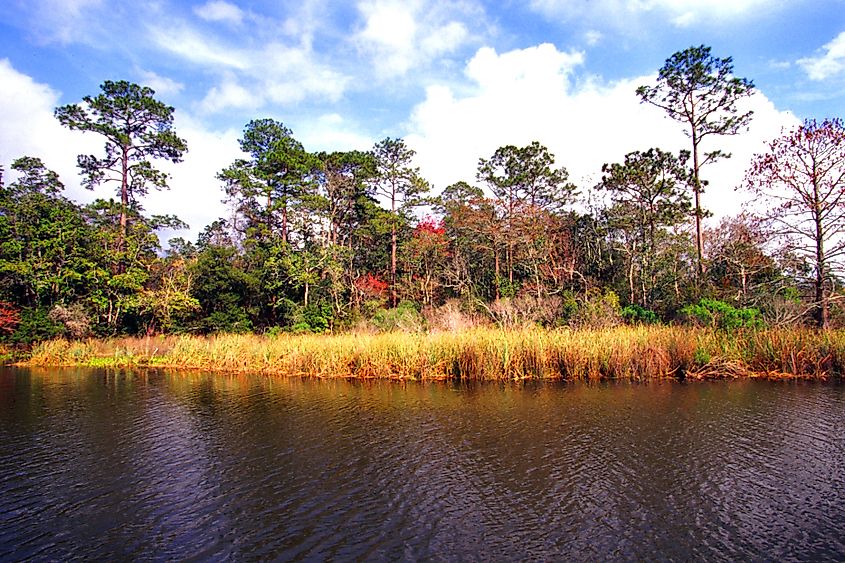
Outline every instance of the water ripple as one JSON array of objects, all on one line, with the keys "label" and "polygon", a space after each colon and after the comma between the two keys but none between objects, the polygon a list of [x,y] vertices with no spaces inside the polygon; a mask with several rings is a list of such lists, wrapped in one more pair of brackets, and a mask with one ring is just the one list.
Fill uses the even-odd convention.
[{"label": "water ripple", "polygon": [[845,391],[842,385],[774,384],[759,382],[631,385],[470,385],[322,382],[205,374],[0,370],[0,559],[214,559],[643,560],[843,560],[845,553],[841,523],[845,514]]}]

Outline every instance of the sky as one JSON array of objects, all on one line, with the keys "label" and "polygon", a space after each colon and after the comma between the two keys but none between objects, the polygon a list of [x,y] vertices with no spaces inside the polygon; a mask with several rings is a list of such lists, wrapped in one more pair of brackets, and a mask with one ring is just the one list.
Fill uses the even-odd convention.
[{"label": "sky", "polygon": [[154,88],[157,98],[175,108],[175,130],[190,146],[183,163],[160,165],[171,174],[170,191],[152,192],[142,201],[148,213],[175,213],[192,227],[179,235],[192,240],[211,221],[229,214],[216,173],[241,156],[237,141],[251,119],[270,118],[283,122],[309,151],[367,149],[386,137],[403,138],[416,153],[416,164],[436,193],[460,179],[474,184],[477,163],[503,145],[524,146],[536,140],[548,147],[586,197],[601,177],[601,164],[622,161],[626,153],[655,147],[675,151],[690,145],[682,125],[636,97],[636,86],[654,84],[658,70],[673,53],[697,45],[711,46],[714,57],[732,57],[735,75],[752,80],[756,91],[742,106],[755,112],[749,130],[733,138],[711,138],[705,149],[727,149],[733,157],[709,166],[701,173],[709,183],[702,204],[714,212],[713,222],[753,205],[740,187],[751,156],[766,150],[766,143],[806,120],[845,116],[845,0],[528,0],[524,1],[442,0],[196,0],[5,0],[0,3],[0,159],[10,179],[10,162],[23,155],[39,157],[60,175],[70,198],[80,202],[113,195],[113,187],[103,185],[92,193],[81,188],[76,161],[77,154],[102,154],[102,141],[94,134],[64,130],[52,116],[55,107],[97,95],[104,80],[126,80]]}]

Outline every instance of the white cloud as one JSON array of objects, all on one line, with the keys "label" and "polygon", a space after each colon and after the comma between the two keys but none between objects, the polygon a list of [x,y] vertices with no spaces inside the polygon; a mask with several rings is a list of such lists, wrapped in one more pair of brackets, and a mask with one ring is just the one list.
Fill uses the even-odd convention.
[{"label": "white cloud", "polygon": [[90,10],[98,7],[102,4],[102,0],[34,0],[29,6],[32,16],[31,26],[39,40],[45,42],[57,42],[65,44],[76,42],[88,42],[87,34],[92,23],[92,19],[89,14]]},{"label": "white cloud", "polygon": [[[27,155],[41,158],[47,167],[58,172],[66,188],[66,195],[77,202],[86,203],[98,197],[107,198],[114,197],[112,185],[100,186],[92,192],[81,188],[76,161],[77,154],[102,154],[103,142],[98,135],[69,130],[61,126],[53,115],[54,108],[59,105],[60,94],[47,85],[35,82],[32,78],[15,70],[8,60],[0,59],[0,124],[0,163],[4,164],[7,174],[3,181],[12,181],[10,166],[14,159]],[[220,200],[224,197],[221,186],[215,174],[240,155],[237,139],[240,133],[234,130],[220,132],[208,131],[201,124],[176,111],[175,120],[175,132],[188,141],[189,151],[182,163],[155,162],[156,166],[172,174],[171,190],[159,192],[152,190],[143,202],[148,213],[177,215],[191,225],[191,231],[175,234],[192,240],[208,223],[227,212]]]},{"label": "white cloud", "polygon": [[150,27],[150,36],[156,46],[163,50],[195,64],[226,69],[244,70],[250,66],[250,57],[245,51],[226,45],[217,43],[186,25],[179,25],[166,28]]},{"label": "white cloud", "polygon": [[366,151],[373,147],[374,140],[358,131],[353,124],[348,123],[343,117],[336,113],[320,115],[315,121],[309,124],[308,128],[301,131],[294,131],[294,136],[310,151],[338,151],[359,150]]},{"label": "white cloud", "polygon": [[[681,124],[667,118],[661,110],[641,103],[635,93],[636,86],[654,81],[654,77],[639,77],[608,84],[593,82],[574,88],[567,79],[573,67],[580,62],[580,54],[558,52],[550,44],[499,54],[482,48],[467,65],[467,73],[478,86],[471,95],[458,95],[449,87],[433,86],[428,89],[426,99],[414,109],[409,125],[408,144],[416,150],[421,171],[434,184],[437,191],[461,179],[474,183],[478,158],[491,156],[498,147],[508,144],[523,146],[535,140],[547,146],[556,156],[557,165],[567,167],[571,179],[583,188],[591,187],[600,179],[602,163],[622,160],[628,152],[656,147],[676,151],[689,146]],[[752,153],[765,150],[764,142],[780,133],[782,127],[797,123],[791,114],[780,112],[760,93],[747,102],[756,114],[750,132],[739,136],[714,140],[705,149],[722,148],[734,154],[733,158],[708,166],[703,176],[711,182],[703,199],[706,206],[719,216],[738,212],[741,199],[733,190],[741,181]]]},{"label": "white cloud", "polygon": [[842,73],[845,69],[845,30],[838,35],[838,36],[821,48],[824,52],[818,56],[801,59],[798,62],[804,69],[810,78],[814,80],[824,80],[832,76]]},{"label": "white cloud", "polygon": [[235,160],[243,157],[237,141],[241,132],[232,128],[222,131],[208,130],[199,122],[187,115],[176,112],[174,123],[174,128],[178,135],[186,140],[189,149],[182,162],[174,164],[166,162],[157,165],[171,175],[169,191],[150,191],[143,204],[149,214],[174,214],[189,224],[190,230],[168,233],[168,237],[180,236],[188,240],[195,240],[198,233],[218,217],[227,217],[229,213],[222,201],[224,194],[221,182],[216,178],[216,174]]},{"label": "white cloud", "polygon": [[261,95],[253,91],[248,90],[239,84],[235,78],[230,77],[223,80],[220,85],[211,88],[199,105],[199,110],[204,113],[215,113],[223,110],[232,108],[241,109],[255,109],[261,106],[263,102]]},{"label": "white cloud", "polygon": [[71,131],[61,126],[52,114],[59,101],[61,95],[47,85],[35,82],[32,78],[15,70],[7,59],[1,59],[0,64],[0,111],[0,160],[5,166],[7,173],[11,173],[10,166],[12,161],[23,156],[40,157],[47,167],[58,172],[69,196],[78,200],[89,201],[93,199],[92,194],[81,188],[76,163],[76,154],[100,151],[102,147],[101,141],[79,132]]},{"label": "white cloud", "polygon": [[168,29],[151,29],[151,36],[159,48],[179,58],[201,66],[219,75],[219,82],[209,90],[198,106],[199,110],[206,113],[222,112],[227,109],[257,109],[269,102],[281,104],[295,103],[313,97],[335,101],[340,98],[350,82],[350,78],[319,62],[309,45],[288,45],[272,42],[253,47],[234,47],[209,35],[205,35],[185,24],[179,24]]},{"label": "white cloud", "polygon": [[141,69],[137,69],[137,73],[141,79],[141,85],[146,86],[153,89],[157,95],[168,95],[177,94],[184,89],[184,84],[167,77],[161,76],[154,72]]},{"label": "white cloud", "polygon": [[431,64],[435,58],[455,52],[471,39],[467,26],[461,19],[473,12],[477,17],[477,10],[469,4],[416,0],[366,0],[358,3],[358,8],[364,19],[364,25],[354,36],[353,41],[360,51],[370,56],[381,78],[389,78],[403,75],[419,65]]},{"label": "white cloud", "polygon": [[573,69],[584,62],[583,53],[577,52],[567,53],[558,51],[552,44],[546,43],[537,46],[500,54],[490,47],[482,47],[466,65],[466,75],[481,87],[489,90],[513,88],[531,89],[552,86],[557,90],[565,88],[568,76]]},{"label": "white cloud", "polygon": [[225,22],[238,25],[242,23],[244,16],[244,12],[237,6],[223,0],[211,0],[202,5],[194,7],[194,13],[204,20],[215,22]]},{"label": "white cloud", "polygon": [[596,30],[589,30],[584,34],[584,38],[588,46],[593,46],[599,43],[603,37],[602,33]]},{"label": "white cloud", "polygon": [[686,27],[702,21],[723,21],[755,14],[762,10],[771,11],[784,5],[779,0],[709,0],[705,2],[698,0],[591,0],[587,2],[580,0],[532,0],[530,4],[533,9],[549,17],[570,20],[578,18],[586,18],[632,29],[638,26],[632,25],[632,18],[646,14],[657,15],[668,20],[677,27]]}]

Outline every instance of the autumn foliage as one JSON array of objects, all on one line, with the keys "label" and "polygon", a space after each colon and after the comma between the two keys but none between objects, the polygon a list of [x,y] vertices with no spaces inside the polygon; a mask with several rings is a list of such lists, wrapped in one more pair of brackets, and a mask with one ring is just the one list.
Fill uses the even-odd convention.
[{"label": "autumn foliage", "polygon": [[21,320],[20,309],[9,302],[0,301],[0,334],[11,334],[15,329]]}]

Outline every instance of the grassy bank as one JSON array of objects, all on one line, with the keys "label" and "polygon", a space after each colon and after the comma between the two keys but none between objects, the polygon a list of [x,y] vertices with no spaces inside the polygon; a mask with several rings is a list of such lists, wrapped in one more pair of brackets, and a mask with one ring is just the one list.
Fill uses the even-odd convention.
[{"label": "grassy bank", "polygon": [[628,328],[602,330],[566,331],[476,329],[463,332],[415,334],[410,333],[258,336],[251,335],[175,336],[76,341],[49,341],[36,346],[27,365],[47,366],[138,367],[148,366],[233,371],[251,371],[291,376],[360,378],[497,380],[535,378],[578,380],[621,379],[753,377],[822,379],[841,376],[845,370],[845,332],[824,333],[807,330],[751,331],[730,334],[678,327]]}]

